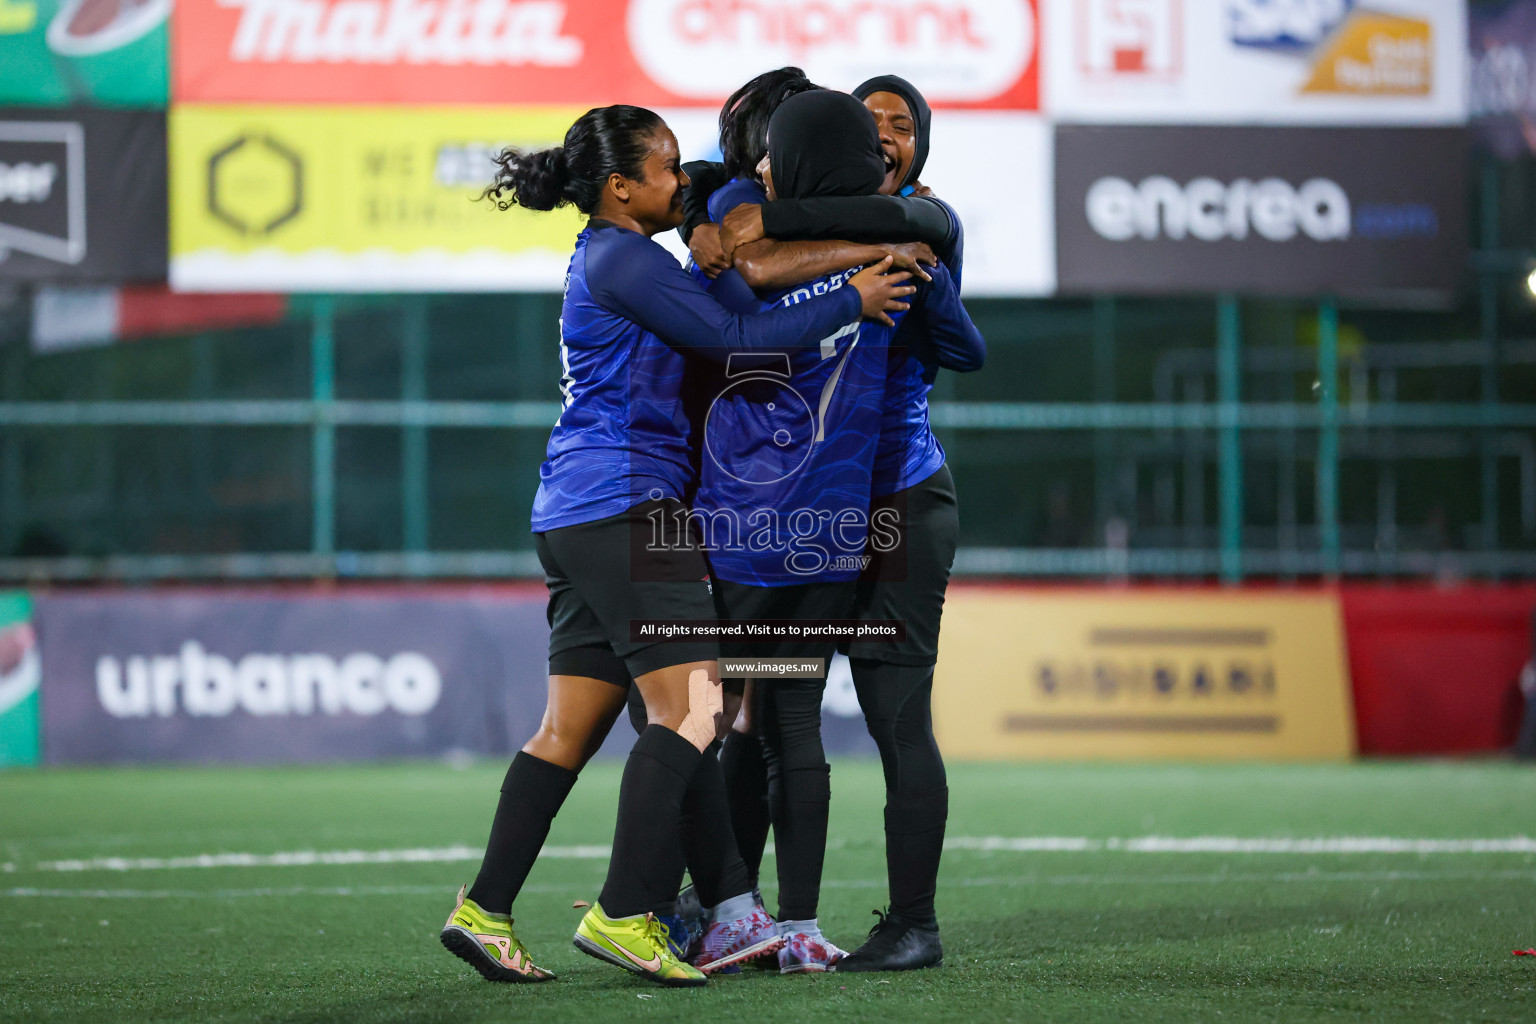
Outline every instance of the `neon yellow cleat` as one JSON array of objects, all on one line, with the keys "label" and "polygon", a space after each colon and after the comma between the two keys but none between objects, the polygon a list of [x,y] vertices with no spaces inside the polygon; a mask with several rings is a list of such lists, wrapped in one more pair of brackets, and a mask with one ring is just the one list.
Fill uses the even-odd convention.
[{"label": "neon yellow cleat", "polygon": [[474,968],[488,980],[523,983],[555,980],[554,974],[534,964],[529,953],[512,929],[512,919],[507,915],[488,913],[466,897],[467,885],[459,890],[455,907],[440,934],[442,945]]},{"label": "neon yellow cleat", "polygon": [[703,986],[707,981],[705,974],[675,956],[668,944],[668,929],[653,913],[614,920],[607,917],[599,904],[594,904],[582,919],[572,942],[579,950],[663,985],[675,987]]}]

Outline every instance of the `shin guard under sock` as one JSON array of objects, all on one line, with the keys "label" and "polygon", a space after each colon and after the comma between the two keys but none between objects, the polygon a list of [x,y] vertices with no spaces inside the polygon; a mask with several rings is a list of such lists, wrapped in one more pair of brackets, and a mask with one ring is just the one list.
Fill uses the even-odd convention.
[{"label": "shin guard under sock", "polygon": [[925,925],[935,921],[934,899],[948,810],[948,791],[947,787],[923,792],[898,791],[889,793],[885,811],[886,845],[891,913],[911,922]]},{"label": "shin guard under sock", "polygon": [[489,913],[506,914],[525,880],[548,834],[551,824],[575,782],[578,773],[520,751],[514,758],[505,777],[481,868],[467,896]]},{"label": "shin guard under sock", "polygon": [[696,770],[701,753],[692,743],[664,725],[648,724],[630,752],[621,781],[617,821],[607,877],[599,899],[604,912],[611,918],[627,917],[662,909],[669,893],[676,894],[676,866],[682,859],[679,829],[683,797]]},{"label": "shin guard under sock", "polygon": [[767,770],[761,742],[757,736],[731,730],[722,743],[720,763],[730,811],[730,818],[738,851],[754,884],[758,879],[771,822],[768,798]]}]

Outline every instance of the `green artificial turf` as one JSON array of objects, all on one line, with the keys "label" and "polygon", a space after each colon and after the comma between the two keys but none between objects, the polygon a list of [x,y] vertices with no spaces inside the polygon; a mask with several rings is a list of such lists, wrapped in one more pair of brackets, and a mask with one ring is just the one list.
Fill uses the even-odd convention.
[{"label": "green artificial turf", "polygon": [[[437,932],[473,862],[60,871],[43,865],[90,857],[163,858],[213,853],[407,849],[482,845],[504,766],[484,762],[464,769],[435,764],[263,769],[46,770],[0,772],[0,1021],[583,1021],[857,1022],[954,1021],[1536,1021],[1536,958],[1510,954],[1536,945],[1536,856],[1528,853],[1145,853],[1113,848],[1024,852],[949,849],[938,895],[947,960],[942,968],[909,974],[784,976],[753,970],[687,992],[655,988],[572,950],[573,900],[596,896],[605,868],[603,859],[541,859],[515,909],[519,933],[560,981],[534,987],[486,983],[438,945]],[[951,837],[1307,837],[1500,838],[1536,834],[1536,771],[1505,763],[1380,763],[1349,766],[952,765]],[[849,948],[858,944],[884,897],[880,772],[872,761],[837,763],[821,920],[830,938]],[[609,842],[619,766],[596,763],[581,780],[552,832],[552,846]]]}]

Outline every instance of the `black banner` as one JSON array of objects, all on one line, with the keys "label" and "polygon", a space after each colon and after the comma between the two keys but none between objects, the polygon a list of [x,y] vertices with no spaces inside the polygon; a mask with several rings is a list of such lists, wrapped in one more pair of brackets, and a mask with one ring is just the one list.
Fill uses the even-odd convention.
[{"label": "black banner", "polygon": [[1055,145],[1058,289],[1065,293],[1116,291],[1150,294],[1228,291],[1272,295],[1378,295],[1407,292],[1449,293],[1461,283],[1467,260],[1465,132],[1458,128],[1361,128],[1123,126],[1058,126]]},{"label": "black banner", "polygon": [[72,109],[57,110],[0,108],[0,281],[91,281],[162,280],[167,272],[167,179],[165,114],[158,112]]}]

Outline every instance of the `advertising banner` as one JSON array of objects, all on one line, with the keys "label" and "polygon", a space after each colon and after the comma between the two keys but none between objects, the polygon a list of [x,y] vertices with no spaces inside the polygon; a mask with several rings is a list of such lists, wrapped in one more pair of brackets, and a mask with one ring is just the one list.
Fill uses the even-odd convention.
[{"label": "advertising banner", "polygon": [[0,0],[0,104],[64,106],[81,105],[163,108],[167,101],[167,20],[173,0]]},{"label": "advertising banner", "polygon": [[788,64],[802,66],[814,81],[846,90],[866,78],[900,69],[938,106],[1037,110],[1039,27],[1035,0],[760,0],[416,0],[181,0],[174,14],[174,98],[179,102],[246,102],[603,105],[620,102],[651,106],[718,105],[744,81],[762,71]]},{"label": "advertising banner", "polygon": [[502,291],[559,290],[582,219],[572,208],[541,214],[516,208],[504,212],[476,199],[493,177],[492,155],[507,145],[536,148],[558,144],[580,108],[311,108],[178,106],[171,114],[171,284],[178,291]]},{"label": "advertising banner", "polygon": [[39,684],[41,676],[41,661],[31,618],[30,598],[24,592],[0,593],[0,767],[36,764],[39,756]]},{"label": "advertising banner", "polygon": [[1047,23],[1047,110],[1061,121],[1129,123],[1414,124],[1459,124],[1466,119],[1466,6],[1463,0],[1067,0],[1049,5]]},{"label": "advertising banner", "polygon": [[1061,292],[1203,293],[1224,290],[1271,295],[1367,295],[1394,292],[1449,293],[1459,285],[1466,268],[1465,132],[1461,129],[1058,126],[1055,144],[1057,270]]},{"label": "advertising banner", "polygon": [[39,286],[32,295],[31,348],[35,353],[44,354],[107,345],[119,341],[280,322],[287,313],[287,297],[275,294],[237,294],[211,295],[171,293],[164,285],[130,286]]},{"label": "advertising banner", "polygon": [[[48,763],[173,761],[295,762],[441,755],[455,751],[500,756],[520,747],[539,727],[547,695],[547,628],[543,593],[416,593],[404,596],[108,592],[38,597],[34,616],[42,664],[43,750]],[[828,690],[826,744],[833,753],[873,753],[844,663]],[[636,740],[628,718],[622,714],[601,752],[622,757]],[[0,630],[0,666],[4,666],[5,634]],[[0,698],[8,684],[0,667]],[[35,689],[37,655],[30,655]]]},{"label": "advertising banner", "polygon": [[1353,755],[1354,735],[1340,611],[1337,596],[1235,593],[974,590],[950,595],[934,689],[936,732],[942,749],[984,759],[1071,758],[1339,759]]},{"label": "advertising banner", "polygon": [[1504,159],[1512,160],[1523,154],[1536,151],[1536,1],[1518,0],[1501,6],[1475,6],[1470,10],[1471,122],[1476,139]]},{"label": "advertising banner", "polygon": [[99,281],[163,279],[167,269],[165,115],[157,112],[72,109],[52,111],[0,108],[0,281]]},{"label": "advertising banner", "polygon": [[[171,284],[177,291],[242,292],[550,291],[561,289],[581,218],[572,208],[548,213],[500,209],[476,199],[494,175],[493,155],[508,144],[531,149],[555,145],[583,110],[573,107],[317,108],[178,105],[171,113]],[[984,111],[942,111],[935,116],[932,149],[924,181],[955,206],[967,228],[966,294],[970,295],[1041,295],[1054,289],[1050,178],[1051,135],[1039,116]],[[684,159],[718,157],[716,111],[704,108],[672,108],[659,111],[677,135]],[[996,202],[996,163],[972,159],[983,150],[1018,175],[1009,203]],[[656,239],[685,256],[672,232]]]}]

